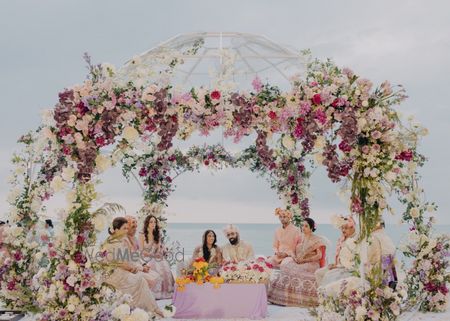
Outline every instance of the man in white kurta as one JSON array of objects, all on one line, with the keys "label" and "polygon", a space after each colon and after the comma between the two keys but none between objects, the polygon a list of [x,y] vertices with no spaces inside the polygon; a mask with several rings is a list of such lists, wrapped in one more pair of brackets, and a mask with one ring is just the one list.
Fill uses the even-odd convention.
[{"label": "man in white kurta", "polygon": [[316,276],[316,281],[319,287],[324,287],[334,282],[345,278],[351,275],[351,271],[354,267],[354,259],[358,252],[355,236],[356,233],[355,222],[351,217],[347,218],[343,218],[342,226],[340,226],[343,236],[338,242],[335,264],[330,264],[328,267],[317,270],[315,274]]},{"label": "man in white kurta", "polygon": [[240,234],[238,229],[236,226],[229,224],[224,229],[224,234],[230,242],[222,247],[222,253],[224,261],[240,262],[250,260],[254,258],[254,252],[252,246],[246,242],[240,239]]}]

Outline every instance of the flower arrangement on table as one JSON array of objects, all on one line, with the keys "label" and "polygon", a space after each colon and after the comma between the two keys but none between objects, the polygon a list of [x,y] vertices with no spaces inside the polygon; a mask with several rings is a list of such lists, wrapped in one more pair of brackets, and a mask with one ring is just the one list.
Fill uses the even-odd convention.
[{"label": "flower arrangement on table", "polygon": [[266,283],[269,279],[272,272],[272,265],[263,258],[261,257],[255,260],[240,262],[228,262],[223,265],[220,271],[220,274],[226,282],[231,283]]},{"label": "flower arrangement on table", "polygon": [[203,258],[199,258],[194,261],[192,265],[193,269],[189,270],[187,275],[185,275],[176,279],[177,289],[178,291],[182,291],[185,289],[185,285],[191,283],[196,282],[199,286],[206,282],[212,283],[214,286],[214,288],[219,288],[220,284],[224,284],[224,279],[219,276],[210,275],[209,271],[211,267]]}]

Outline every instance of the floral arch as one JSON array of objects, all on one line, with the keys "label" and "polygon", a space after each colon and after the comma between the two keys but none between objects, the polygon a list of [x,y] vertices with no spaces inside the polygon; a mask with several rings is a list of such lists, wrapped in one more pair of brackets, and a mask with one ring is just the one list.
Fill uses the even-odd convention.
[{"label": "floral arch", "polygon": [[[424,201],[417,171],[426,159],[416,151],[419,137],[427,133],[425,129],[413,124],[404,125],[394,107],[406,98],[402,87],[394,89],[387,81],[375,89],[369,80],[361,78],[348,69],[341,69],[330,61],[309,60],[302,77],[293,78],[291,90],[284,91],[255,77],[250,92],[234,90],[228,81],[231,74],[229,64],[221,69],[220,76],[212,88],[199,87],[183,90],[172,86],[170,78],[186,56],[196,56],[205,43],[200,36],[185,53],[163,51],[165,67],[150,70],[152,60],[161,59],[158,55],[144,55],[145,59],[134,58],[118,72],[109,64],[93,65],[86,56],[90,72],[87,80],[61,92],[56,107],[47,113],[42,126],[19,139],[26,147],[12,159],[16,167],[12,183],[10,219],[15,225],[8,230],[7,244],[11,255],[0,271],[1,291],[0,297],[8,306],[42,313],[42,320],[97,320],[111,312],[121,299],[101,282],[102,266],[85,255],[85,249],[95,246],[97,231],[102,228],[102,211],[92,210],[96,194],[97,175],[111,166],[121,165],[125,177],[136,176],[144,187],[144,196],[147,206],[162,205],[171,191],[173,178],[183,172],[195,170],[202,166],[245,166],[266,176],[298,220],[309,215],[307,192],[311,166],[325,166],[332,182],[343,182],[350,201],[350,210],[360,220],[360,241],[366,241],[382,214],[391,210],[387,199],[394,193],[405,206],[402,219],[410,225],[414,235],[403,250],[404,254],[416,258],[408,269],[416,272],[426,260],[438,267],[423,274],[411,273],[406,279],[408,303],[419,304],[422,310],[439,310],[445,301],[446,278],[437,277],[449,266],[441,252],[449,249],[447,239],[431,236],[432,218],[427,213],[436,210],[436,205]],[[65,231],[45,250],[30,241],[44,201],[60,190],[67,190],[69,204],[64,217]],[[175,139],[187,140],[195,131],[205,135],[218,128],[237,143],[244,136],[254,134],[256,138],[255,143],[237,155],[231,155],[220,146],[193,147],[186,152],[172,147]],[[371,283],[371,287],[362,290],[360,304],[392,319],[399,315],[394,308],[386,309],[385,304],[406,302],[404,293],[400,291],[378,301],[380,284]],[[327,313],[344,315],[345,297],[340,304],[332,304],[323,297],[323,304],[318,311],[318,319],[324,319]],[[37,262],[44,256],[50,260],[47,268],[39,268]],[[152,76],[144,79],[137,77],[144,70]],[[430,300],[439,294],[443,294],[442,300]]]}]

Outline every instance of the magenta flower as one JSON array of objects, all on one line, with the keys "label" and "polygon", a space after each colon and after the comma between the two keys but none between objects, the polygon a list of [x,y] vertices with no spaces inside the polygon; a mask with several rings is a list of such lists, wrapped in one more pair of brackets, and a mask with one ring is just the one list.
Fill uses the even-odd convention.
[{"label": "magenta flower", "polygon": [[213,91],[212,91],[210,95],[213,100],[219,100],[221,97],[221,95],[220,91],[216,90],[215,90]]},{"label": "magenta flower", "polygon": [[83,245],[84,241],[85,241],[85,237],[84,236],[80,234],[80,235],[77,236],[76,243],[78,245]]},{"label": "magenta flower", "polygon": [[396,160],[409,161],[411,161],[413,158],[413,152],[410,150],[405,150],[407,151],[402,151],[400,154],[395,157]]},{"label": "magenta flower", "polygon": [[142,167],[139,171],[139,176],[143,177],[147,176],[148,172],[146,168],[144,167]]},{"label": "magenta flower", "polygon": [[360,201],[359,197],[354,197],[352,200],[352,202],[351,209],[353,213],[359,214],[363,213],[364,210],[362,206],[361,199]]},{"label": "magenta flower", "polygon": [[351,147],[346,141],[341,141],[339,145],[338,145],[340,150],[346,153],[350,152],[352,148]]},{"label": "magenta flower", "polygon": [[322,99],[320,94],[316,94],[311,98],[313,99],[311,99],[314,104],[316,105],[320,105],[322,103]]},{"label": "magenta flower", "polygon": [[7,289],[10,291],[16,290],[16,284],[15,280],[13,280],[7,283]]}]

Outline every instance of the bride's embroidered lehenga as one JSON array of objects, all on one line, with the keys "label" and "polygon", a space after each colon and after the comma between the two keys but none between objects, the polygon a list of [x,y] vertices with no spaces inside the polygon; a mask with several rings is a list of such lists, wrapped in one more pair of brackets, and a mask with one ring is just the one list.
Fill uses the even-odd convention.
[{"label": "bride's embroidered lehenga", "polygon": [[301,242],[297,245],[295,252],[295,258],[298,260],[305,260],[308,262],[302,263],[297,263],[291,258],[284,260],[280,267],[280,273],[270,282],[268,300],[273,303],[286,306],[296,306],[307,307],[316,306],[318,303],[317,286],[315,276],[315,272],[320,266],[320,262],[323,257],[323,253],[325,246],[321,238],[313,234],[308,238],[302,238]]}]

